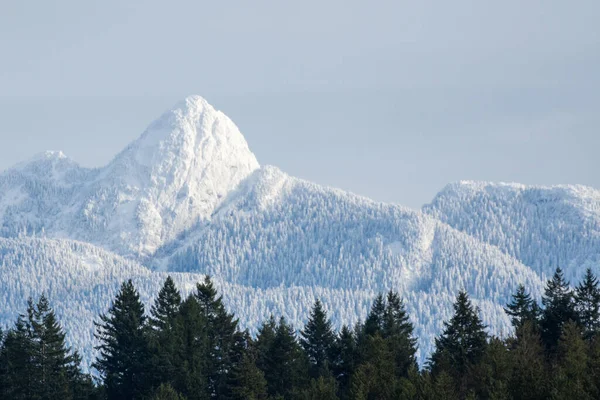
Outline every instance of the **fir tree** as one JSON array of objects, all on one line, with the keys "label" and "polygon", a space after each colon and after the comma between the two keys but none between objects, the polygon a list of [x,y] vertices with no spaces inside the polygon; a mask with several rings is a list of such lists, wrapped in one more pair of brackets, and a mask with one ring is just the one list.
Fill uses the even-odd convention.
[{"label": "fir tree", "polygon": [[593,383],[591,379],[587,368],[588,360],[588,349],[581,332],[575,322],[569,321],[564,326],[563,333],[557,346],[558,365],[555,373],[554,386],[552,392],[552,397],[558,399],[564,399],[568,398],[579,399],[592,399],[595,391],[592,387]]},{"label": "fir tree", "polygon": [[208,383],[208,357],[210,344],[208,336],[208,324],[195,295],[190,295],[180,306],[176,326],[176,335],[178,342],[176,358],[182,361],[177,364],[173,388],[190,400],[204,400],[210,398]]},{"label": "fir tree", "polygon": [[531,321],[527,321],[520,327],[516,331],[516,338],[510,340],[509,344],[510,348],[510,360],[512,367],[509,384],[509,389],[513,399],[518,400],[540,400],[547,399],[549,395],[547,375],[548,375],[543,344],[539,333]]},{"label": "fir tree", "polygon": [[303,391],[302,395],[302,399],[309,400],[338,400],[339,398],[336,393],[336,382],[334,378],[330,376],[326,377],[321,375],[318,379],[311,379],[310,383],[308,388]]},{"label": "fir tree", "polygon": [[242,334],[238,329],[238,320],[234,318],[233,314],[227,313],[221,296],[217,296],[217,292],[209,276],[207,276],[202,284],[197,284],[196,298],[207,323],[207,334],[209,351],[207,368],[208,374],[208,386],[211,397],[219,397],[228,392],[227,381],[227,373],[231,370],[236,359],[241,359],[239,347],[235,346]]},{"label": "fir tree", "polygon": [[477,364],[483,356],[487,345],[487,335],[483,324],[476,310],[471,303],[466,292],[461,290],[454,305],[454,314],[450,321],[444,323],[445,327],[444,331],[435,341],[435,350],[430,359],[430,367],[435,376],[444,371],[453,376],[460,394],[465,396],[470,386],[470,378],[469,374],[473,366]]},{"label": "fir tree", "polygon": [[28,307],[29,322],[32,328],[33,350],[32,362],[35,369],[36,391],[41,398],[51,400],[68,399],[73,397],[73,390],[72,383],[79,378],[79,358],[68,349],[65,344],[65,336],[46,298],[43,294],[36,305],[30,300]]},{"label": "fir tree", "polygon": [[301,333],[301,338],[300,342],[307,356],[311,366],[311,377],[316,378],[323,376],[328,376],[333,356],[333,352],[335,341],[335,334],[333,330],[331,322],[322,306],[321,302],[317,300],[314,305],[305,328]]},{"label": "fir tree", "polygon": [[409,369],[417,367],[416,360],[417,342],[413,335],[414,328],[410,320],[402,301],[397,293],[390,291],[387,296],[387,302],[384,313],[383,318],[382,336],[386,341],[394,359],[395,365],[395,372],[397,377],[407,377]]},{"label": "fir tree", "polygon": [[33,335],[31,326],[26,316],[20,314],[13,328],[9,330],[5,337],[2,352],[2,358],[6,364],[6,367],[3,381],[5,386],[2,389],[2,398],[22,400],[35,398],[35,377],[36,373],[32,361],[34,353]]},{"label": "fir tree", "polygon": [[512,295],[512,301],[508,304],[504,310],[511,318],[512,325],[517,329],[523,325],[526,321],[530,321],[536,325],[540,312],[539,307],[537,304],[526,291],[525,287],[521,283],[517,289],[516,293]]},{"label": "fir tree", "polygon": [[101,344],[97,347],[99,355],[93,366],[98,370],[103,378],[108,399],[139,399],[148,394],[150,384],[147,380],[148,348],[146,337],[147,327],[144,312],[144,306],[140,300],[139,295],[131,280],[122,284],[121,288],[107,314],[100,315],[100,322],[96,324],[97,330],[96,337]]},{"label": "fir tree", "polygon": [[350,389],[350,380],[356,368],[357,356],[356,340],[352,331],[345,324],[337,337],[334,349],[333,372],[338,384],[340,398],[344,399],[348,398]]},{"label": "fir tree", "polygon": [[364,326],[364,330],[365,334],[373,336],[377,333],[380,333],[383,328],[383,324],[385,311],[385,303],[383,295],[379,294],[376,298],[373,303],[370,311],[366,319]]},{"label": "fir tree", "polygon": [[156,299],[154,304],[151,308],[149,320],[149,344],[152,351],[151,370],[151,381],[153,386],[156,387],[163,383],[174,384],[175,376],[178,365],[181,361],[177,356],[177,346],[180,345],[177,333],[177,318],[179,314],[179,308],[181,304],[181,296],[170,275],[165,281]]},{"label": "fir tree", "polygon": [[243,352],[241,361],[235,366],[231,373],[228,398],[234,400],[259,400],[267,398],[267,383],[265,379],[264,374],[256,365],[256,353],[251,349],[247,349],[247,351]]},{"label": "fir tree", "polygon": [[365,339],[362,360],[360,364],[351,378],[351,398],[356,399],[396,399],[398,396],[398,381],[395,375],[393,354],[389,350],[387,343],[378,332],[374,336],[368,335]]},{"label": "fir tree", "polygon": [[562,333],[562,328],[564,324],[570,320],[575,322],[577,318],[573,299],[573,295],[569,287],[569,283],[565,279],[561,269],[557,268],[553,277],[547,283],[542,301],[544,308],[541,321],[542,338],[548,350],[554,350]]},{"label": "fir tree", "polygon": [[186,400],[186,398],[175,390],[173,387],[168,384],[161,384],[154,392],[150,400]]},{"label": "fir tree", "polygon": [[583,281],[576,287],[574,296],[575,302],[575,309],[578,321],[582,327],[585,339],[591,339],[594,335],[600,331],[600,290],[597,278],[588,267]]},{"label": "fir tree", "polygon": [[282,317],[276,329],[274,337],[265,357],[266,361],[265,369],[263,370],[267,382],[268,394],[273,397],[281,396],[287,398],[293,394],[295,390],[303,390],[307,378],[308,362],[302,348],[297,341],[292,327],[286,323],[285,319]]}]

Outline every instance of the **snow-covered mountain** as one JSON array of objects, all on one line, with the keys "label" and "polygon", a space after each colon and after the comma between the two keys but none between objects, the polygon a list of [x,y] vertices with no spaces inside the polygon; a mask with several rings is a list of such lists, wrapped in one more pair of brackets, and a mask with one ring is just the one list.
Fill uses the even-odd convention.
[{"label": "snow-covered mountain", "polygon": [[230,191],[259,166],[241,133],[229,118],[215,109],[199,96],[190,96],[152,123],[138,140],[132,143],[104,168],[92,170],[82,168],[59,152],[47,152],[0,175],[0,190],[5,193],[0,201],[0,218],[3,236],[13,236],[20,233],[38,233],[43,230],[46,235],[82,240],[97,244],[123,255],[135,257],[151,256],[156,249],[193,225],[210,217],[214,209]]},{"label": "snow-covered mountain", "polygon": [[120,282],[132,276],[147,301],[156,293],[167,273],[173,273],[185,293],[205,274],[211,274],[245,327],[253,329],[271,313],[284,315],[299,327],[315,299],[321,298],[337,324],[351,324],[364,317],[376,292],[392,289],[402,292],[420,338],[421,360],[426,356],[459,288],[469,291],[493,334],[508,334],[510,327],[502,308],[518,283],[523,283],[539,296],[545,278],[557,264],[566,268],[569,276],[577,277],[585,266],[600,267],[600,194],[596,190],[579,186],[540,188],[501,184],[463,183],[448,186],[424,210],[412,210],[395,204],[386,204],[291,177],[273,166],[260,167],[235,123],[198,96],[190,96],[151,124],[145,132],[103,168],[84,169],[59,152],[47,152],[0,174],[0,323],[8,324],[25,305],[26,297],[46,291],[69,331],[71,343],[84,348],[86,362],[90,361],[94,315],[106,310]]},{"label": "snow-covered mountain", "polygon": [[503,252],[512,256],[534,269],[539,274],[551,274],[557,266],[563,268],[570,279],[579,279],[587,267],[595,268],[600,266],[600,191],[580,185],[562,185],[547,187],[515,184],[474,182],[465,181],[449,185],[438,194],[431,203],[423,208],[424,212],[481,241],[497,247]]}]

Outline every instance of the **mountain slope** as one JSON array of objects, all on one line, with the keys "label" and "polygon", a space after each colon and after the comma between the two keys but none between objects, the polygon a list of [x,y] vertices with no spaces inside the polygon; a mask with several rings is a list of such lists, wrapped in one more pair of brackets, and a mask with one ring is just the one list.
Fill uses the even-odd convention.
[{"label": "mountain slope", "polygon": [[129,257],[149,257],[159,247],[199,221],[206,220],[222,199],[259,165],[245,140],[233,122],[198,96],[190,96],[152,123],[139,139],[133,142],[106,167],[94,171],[81,168],[60,153],[47,153],[0,175],[0,189],[5,193],[0,202],[0,218],[3,236],[10,237],[23,232],[39,232],[43,229],[46,235],[88,241]]},{"label": "mountain slope", "polygon": [[449,185],[436,196],[432,203],[423,208],[424,212],[479,240],[497,247],[532,268],[539,274],[549,276],[557,266],[563,268],[570,279],[579,279],[587,267],[598,268],[600,264],[600,191],[587,187],[575,185],[566,185],[547,187],[497,183],[482,183],[466,181]]},{"label": "mountain slope", "polygon": [[536,297],[541,294],[544,278],[558,265],[565,267],[568,277],[578,277],[585,266],[600,268],[600,194],[596,190],[579,186],[564,186],[548,188],[466,182],[449,186],[420,212],[392,204],[386,204],[291,177],[274,167],[260,167],[239,130],[227,117],[198,96],[189,97],[159,118],[135,141],[103,168],[84,169],[58,152],[43,153],[0,174],[0,323],[9,324],[25,306],[26,298],[46,291],[70,334],[71,343],[83,349],[86,363],[93,358],[93,318],[107,309],[121,281],[132,277],[147,302],[156,293],[168,272],[186,293],[206,274],[211,274],[244,327],[252,329],[271,314],[283,315],[300,328],[316,298],[321,299],[337,324],[353,324],[364,317],[376,292],[396,289],[405,299],[420,340],[420,361],[424,360],[450,311],[456,292],[467,289],[493,334],[510,333],[510,323],[502,308],[519,283],[525,284]]}]

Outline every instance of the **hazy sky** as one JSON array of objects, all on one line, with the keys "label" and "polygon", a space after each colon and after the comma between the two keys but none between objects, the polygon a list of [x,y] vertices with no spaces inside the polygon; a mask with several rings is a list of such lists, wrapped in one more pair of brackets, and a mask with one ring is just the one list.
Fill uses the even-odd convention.
[{"label": "hazy sky", "polygon": [[418,208],[449,182],[463,179],[514,181],[533,184],[580,183],[600,188],[600,1],[363,1],[98,1],[0,1],[0,170],[46,149],[61,150],[84,166],[104,165],[155,118],[187,94],[199,94],[235,120],[261,164],[274,164],[290,174],[384,200]]}]

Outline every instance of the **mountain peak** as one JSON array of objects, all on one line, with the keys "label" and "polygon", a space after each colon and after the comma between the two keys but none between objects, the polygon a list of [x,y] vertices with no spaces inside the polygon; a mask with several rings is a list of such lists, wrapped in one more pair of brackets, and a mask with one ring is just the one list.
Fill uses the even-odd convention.
[{"label": "mountain peak", "polygon": [[[134,254],[151,254],[156,248],[199,221],[210,218],[213,211],[236,186],[260,166],[236,125],[224,114],[213,107],[201,96],[189,96],[154,121],[138,139],[133,142],[108,165],[100,176],[99,185],[88,206],[95,211],[100,203],[111,209],[114,215],[126,215],[125,219],[118,217],[104,224],[108,230],[112,230]],[[116,193],[113,198],[105,198],[106,189]]]}]

